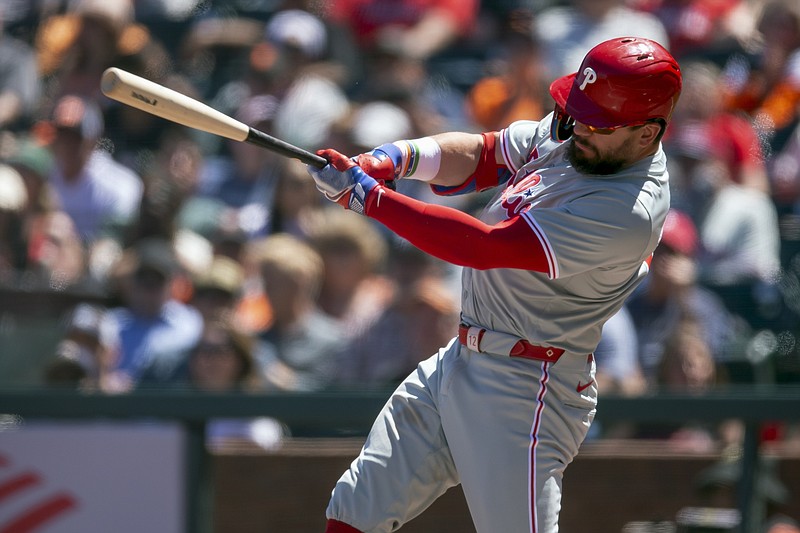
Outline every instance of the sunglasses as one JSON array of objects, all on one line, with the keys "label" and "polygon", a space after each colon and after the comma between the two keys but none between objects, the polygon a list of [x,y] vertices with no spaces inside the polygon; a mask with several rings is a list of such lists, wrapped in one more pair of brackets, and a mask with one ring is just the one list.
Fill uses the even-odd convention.
[{"label": "sunglasses", "polygon": [[646,124],[652,120],[646,120],[633,123],[610,127],[605,128],[601,128],[593,126],[586,124],[581,124],[593,134],[606,135],[610,135],[619,129],[629,127],[633,127],[642,126]]},{"label": "sunglasses", "polygon": [[[551,128],[551,137],[558,142],[562,142],[566,140],[571,136],[576,120],[557,104],[554,111],[555,115]],[[662,119],[649,119],[616,126],[603,128],[592,126],[588,124],[580,123],[592,133],[603,135],[612,135],[616,130],[627,127],[635,127],[644,125],[648,123],[657,123],[665,127],[667,123]]]}]

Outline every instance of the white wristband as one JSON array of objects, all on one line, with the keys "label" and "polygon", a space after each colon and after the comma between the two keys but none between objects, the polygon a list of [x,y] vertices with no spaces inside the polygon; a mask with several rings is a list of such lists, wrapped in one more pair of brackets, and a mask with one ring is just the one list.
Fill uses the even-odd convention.
[{"label": "white wristband", "polygon": [[399,141],[394,143],[401,151],[403,155],[402,169],[399,173],[400,177],[428,182],[434,179],[439,171],[441,160],[441,148],[437,141],[430,137],[424,137],[418,139]]}]

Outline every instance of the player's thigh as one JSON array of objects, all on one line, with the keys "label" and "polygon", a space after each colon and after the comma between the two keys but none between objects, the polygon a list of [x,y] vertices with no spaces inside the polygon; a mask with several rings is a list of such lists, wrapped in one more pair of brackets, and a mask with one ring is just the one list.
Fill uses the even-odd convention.
[{"label": "player's thigh", "polygon": [[[450,447],[478,533],[497,531],[555,531],[561,501],[561,480],[564,469],[575,455],[588,427],[582,425],[592,408],[573,410],[563,404],[563,386],[550,387],[559,379],[553,377],[554,366],[543,363],[503,358],[464,350],[459,376],[455,376],[442,399],[441,411],[443,423]],[[537,525],[535,529],[531,526],[533,520]]]},{"label": "player's thigh", "polygon": [[447,367],[451,362],[447,349],[443,350],[425,361],[396,389],[380,412],[359,455],[336,484],[327,513],[328,517],[345,522],[363,531],[372,532],[392,531],[419,514],[449,488],[459,482],[441,425],[438,407],[438,398]]}]

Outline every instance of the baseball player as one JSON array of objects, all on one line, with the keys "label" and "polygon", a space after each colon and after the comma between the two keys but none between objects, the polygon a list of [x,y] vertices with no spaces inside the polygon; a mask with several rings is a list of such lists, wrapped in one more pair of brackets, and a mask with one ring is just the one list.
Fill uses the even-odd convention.
[{"label": "baseball player", "polygon": [[[587,52],[578,72],[556,80],[550,87],[556,110],[539,121],[519,121],[498,132],[472,134],[456,132],[387,144],[351,159],[331,149],[318,152],[331,163],[322,170],[308,168],[326,198],[379,221],[426,252],[463,267],[462,324],[455,339],[425,361],[393,393],[377,419],[359,455],[336,484],[327,511],[327,532],[393,532],[421,512],[450,487],[461,484],[478,533],[557,532],[564,470],[577,453],[596,412],[597,392],[593,354],[604,322],[615,313],[646,274],[669,207],[668,174],[660,141],[682,88],[678,63],[662,46],[650,40],[629,37],[606,41]],[[386,188],[383,180],[412,179],[427,181],[438,194],[458,194],[495,188],[497,192],[478,219],[452,208],[420,202]]]}]

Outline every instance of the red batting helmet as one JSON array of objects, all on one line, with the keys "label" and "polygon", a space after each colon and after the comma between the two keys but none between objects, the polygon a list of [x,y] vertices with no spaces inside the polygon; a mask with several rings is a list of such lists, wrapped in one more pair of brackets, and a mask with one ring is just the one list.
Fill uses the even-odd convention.
[{"label": "red batting helmet", "polygon": [[621,37],[605,41],[591,49],[585,57],[578,72],[557,79],[550,85],[550,93],[556,102],[558,111],[564,112],[578,122],[600,128],[617,127],[657,119],[669,120],[681,90],[682,80],[678,63],[667,50],[654,41],[639,37]]}]

